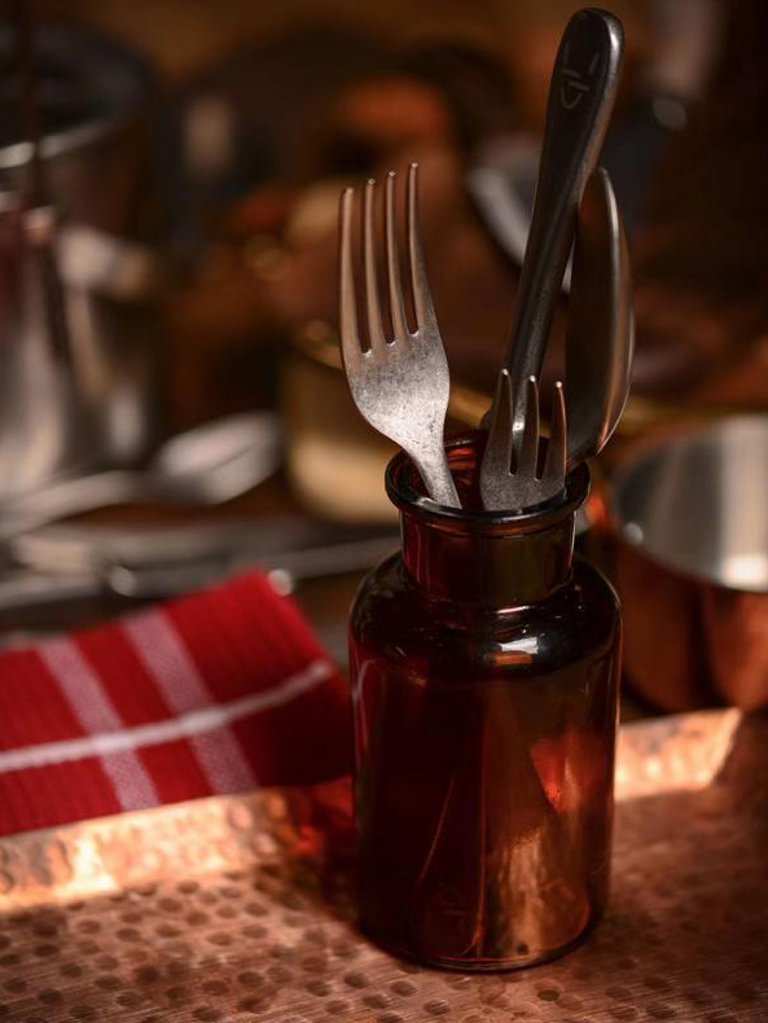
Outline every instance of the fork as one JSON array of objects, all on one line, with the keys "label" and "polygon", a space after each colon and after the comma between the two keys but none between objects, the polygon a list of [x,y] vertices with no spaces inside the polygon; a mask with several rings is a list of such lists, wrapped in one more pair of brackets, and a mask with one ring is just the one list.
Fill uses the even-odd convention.
[{"label": "fork", "polygon": [[[513,409],[513,392],[510,373],[505,367],[499,374],[494,402],[497,412],[487,443],[480,480],[481,498],[486,511],[522,511],[559,495],[564,488],[566,465],[566,422],[565,401],[562,383],[554,384],[553,407],[549,438],[543,468],[539,475],[540,449],[539,388],[535,376],[528,377],[522,397],[523,409]],[[518,434],[513,431],[514,420],[522,422],[522,429]]]},{"label": "fork", "polygon": [[359,329],[352,247],[352,221],[354,189],[348,188],[342,194],[340,204],[340,279],[339,300],[342,353],[348,382],[355,405],[370,425],[404,449],[415,463],[431,500],[456,509],[461,506],[445,453],[443,435],[450,390],[449,372],[426,276],[418,221],[417,164],[409,165],[406,198],[406,228],[411,286],[416,328],[412,332],[408,322],[399,261],[395,209],[396,173],[388,172],[385,185],[384,210],[388,316],[392,327],[393,339],[386,338],[380,295],[374,224],[375,181],[366,183],[363,206],[363,276],[368,348],[363,350]]}]

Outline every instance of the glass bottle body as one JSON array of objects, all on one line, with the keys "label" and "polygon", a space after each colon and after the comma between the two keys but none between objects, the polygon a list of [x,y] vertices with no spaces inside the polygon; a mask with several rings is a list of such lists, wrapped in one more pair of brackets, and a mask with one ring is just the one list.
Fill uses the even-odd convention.
[{"label": "glass bottle body", "polygon": [[404,505],[404,550],[370,573],[357,596],[350,620],[350,664],[355,712],[356,803],[359,843],[359,905],[362,928],[378,943],[398,954],[430,964],[485,971],[528,965],[565,952],[590,930],[604,909],[608,892],[620,636],[619,605],[611,588],[588,562],[572,559],[572,509],[547,528],[507,535],[503,526],[485,535],[483,523],[452,521],[448,540],[438,523]]}]

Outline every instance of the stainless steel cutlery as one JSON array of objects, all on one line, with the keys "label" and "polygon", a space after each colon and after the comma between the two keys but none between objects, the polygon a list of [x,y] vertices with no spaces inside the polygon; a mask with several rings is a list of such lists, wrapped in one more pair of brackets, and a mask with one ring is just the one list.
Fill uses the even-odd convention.
[{"label": "stainless steel cutlery", "polygon": [[16,498],[0,502],[0,547],[24,533],[55,521],[96,509],[112,506],[150,503],[210,506],[228,501],[250,490],[275,472],[280,463],[281,433],[276,415],[267,412],[235,414],[211,421],[172,437],[159,447],[145,469],[115,469],[61,479]]},{"label": "stainless steel cutlery", "polygon": [[[569,22],[561,41],[550,86],[547,116],[534,208],[522,269],[511,336],[505,363],[509,370],[512,417],[511,459],[513,463],[523,464],[525,470],[507,474],[504,491],[512,507],[522,508],[533,493],[551,497],[552,479],[544,486],[529,487],[532,477],[523,452],[524,436],[533,429],[527,416],[529,380],[539,378],[567,260],[573,244],[575,218],[587,180],[594,170],[607,127],[617,86],[623,48],[623,33],[620,22],[611,14],[592,9],[577,12]],[[489,438],[481,471],[481,493],[498,493],[493,478],[498,472],[500,454],[510,446],[505,435],[510,429],[506,412],[495,399],[487,417]],[[497,396],[505,394],[507,384],[497,389]]]},{"label": "stainless steel cutlery", "polygon": [[542,503],[562,492],[565,482],[566,458],[566,424],[565,403],[562,384],[558,382],[554,386],[553,408],[549,439],[543,457],[540,447],[539,386],[534,376],[530,377],[521,400],[523,429],[517,454],[513,452],[513,425],[514,413],[512,384],[509,371],[505,368],[500,371],[495,398],[497,427],[487,443],[480,481],[481,495],[485,511],[520,511]]},{"label": "stainless steel cutlery", "polygon": [[[623,49],[623,33],[620,22],[612,14],[592,9],[578,11],[569,22],[562,37],[550,85],[546,124],[532,219],[520,279],[511,335],[505,363],[510,370],[515,401],[530,377],[540,375],[554,311],[573,239],[575,217],[585,184],[596,165],[614,101]],[[514,431],[523,431],[522,407],[515,415]]]},{"label": "stainless steel cutlery", "polygon": [[606,171],[599,167],[588,182],[579,211],[573,265],[572,285],[566,341],[566,387],[568,430],[568,465],[572,466],[600,452],[614,432],[627,401],[634,342],[632,291],[627,241],[611,182]]},{"label": "stainless steel cutlery", "polygon": [[[344,363],[352,396],[359,411],[374,428],[403,448],[417,465],[428,493],[435,502],[451,507],[461,506],[445,455],[443,435],[450,390],[449,372],[425,272],[417,206],[417,167],[413,163],[408,170],[406,205],[406,231],[409,260],[409,276],[415,315],[415,331],[408,323],[399,262],[395,202],[396,175],[391,171],[386,178],[384,202],[384,245],[377,239],[374,224],[375,182],[369,180],[365,187],[362,222],[362,266],[356,274],[353,254],[352,223],[354,191],[348,188],[341,196],[340,225],[340,330]],[[378,282],[379,261],[382,248],[386,249],[387,303],[393,336],[387,337]],[[360,331],[355,287],[358,276],[364,278],[364,304],[368,346],[363,349],[363,337]]]},{"label": "stainless steel cutlery", "polygon": [[[564,32],[553,72],[533,216],[522,269],[510,344],[485,423],[489,431],[480,472],[480,493],[485,510],[523,512],[555,498],[564,491],[567,470],[600,451],[615,429],[627,398],[633,342],[633,326],[627,244],[608,174],[596,166],[615,96],[623,51],[623,31],[619,20],[603,10],[585,9],[574,14]],[[408,451],[419,470],[430,498],[453,508],[460,505],[443,450],[443,432],[449,392],[448,369],[425,276],[416,211],[416,167],[410,166],[408,182],[407,229],[417,330],[411,333],[406,317],[396,244],[394,174],[387,176],[384,215],[384,239],[377,242],[374,227],[374,182],[366,184],[363,216],[362,271],[368,339],[365,349],[358,321],[352,246],[352,189],[345,191],[341,199],[340,324],[344,362],[353,399],[367,422]],[[542,442],[539,379],[570,250],[574,249],[566,351],[566,385],[555,383],[548,441]],[[376,249],[385,249],[392,339],[386,336],[379,295]]]}]

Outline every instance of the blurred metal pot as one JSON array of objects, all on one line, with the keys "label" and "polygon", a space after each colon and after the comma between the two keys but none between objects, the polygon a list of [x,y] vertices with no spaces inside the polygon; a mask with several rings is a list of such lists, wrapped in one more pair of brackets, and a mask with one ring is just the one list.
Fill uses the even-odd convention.
[{"label": "blurred metal pot", "polygon": [[[158,305],[166,274],[151,249],[122,237],[139,231],[149,206],[148,167],[152,73],[146,61],[125,46],[92,31],[73,26],[41,25],[35,35],[35,73],[44,134],[41,146],[48,209],[21,211],[16,197],[24,193],[32,146],[19,138],[18,83],[10,70],[14,57],[14,34],[9,24],[0,27],[0,64],[7,72],[0,77],[0,190],[3,202],[3,300],[0,304],[0,328],[4,341],[0,365],[6,402],[0,413],[0,452],[3,456],[0,493],[7,496],[30,490],[61,474],[102,465],[127,465],[141,460],[161,437],[164,390],[164,346],[160,343]],[[63,285],[62,302],[72,349],[64,360],[51,351],[45,292],[40,286],[39,253],[49,245]],[[32,222],[45,220],[45,240]]]},{"label": "blurred metal pot", "polygon": [[[42,152],[48,198],[62,221],[82,223],[116,235],[135,232],[140,208],[147,202],[146,178],[149,137],[149,101],[155,85],[149,62],[128,47],[100,33],[76,25],[42,24],[35,31],[35,69],[43,129]],[[0,191],[16,191],[22,183],[31,154],[31,143],[19,140],[19,103],[17,75],[13,73],[15,35],[12,25],[5,21],[0,29]]]},{"label": "blurred metal pot", "polygon": [[674,709],[725,699],[747,710],[768,704],[768,415],[733,416],[658,443],[633,457],[614,478],[610,504],[616,539],[616,580],[625,609],[625,672],[640,694],[659,705]]},{"label": "blurred metal pot", "polygon": [[51,303],[46,287],[47,260],[51,241],[52,212],[43,208],[25,212],[20,209],[15,197],[0,194],[0,497],[6,498],[20,494],[63,472],[75,469],[85,462],[88,432],[78,411],[69,352],[60,345],[46,310]]},{"label": "blurred metal pot", "polygon": [[[129,465],[142,457],[160,436],[164,377],[164,347],[158,343],[155,302],[163,285],[164,271],[151,251],[87,227],[71,225],[57,229],[52,209],[21,210],[14,196],[0,195],[0,497],[11,497],[33,490],[58,476],[99,465]],[[67,320],[66,351],[60,351],[50,320],[51,298],[45,287],[46,250],[50,248],[62,283],[62,309],[53,311]]]},{"label": "blurred metal pot", "polygon": [[94,427],[89,449],[91,461],[109,466],[125,466],[140,462],[164,435],[168,350],[162,336],[161,303],[169,287],[170,272],[160,255],[149,248],[104,233],[84,225],[64,225],[58,233],[57,250],[72,341],[73,383],[80,415]]}]

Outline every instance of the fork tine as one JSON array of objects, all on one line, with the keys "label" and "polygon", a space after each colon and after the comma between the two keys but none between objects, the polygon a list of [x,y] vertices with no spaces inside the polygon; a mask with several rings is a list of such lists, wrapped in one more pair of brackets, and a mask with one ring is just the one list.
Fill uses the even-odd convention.
[{"label": "fork tine", "polygon": [[339,280],[339,323],[343,358],[346,366],[354,369],[360,362],[362,356],[359,337],[352,252],[352,214],[354,199],[354,188],[345,188],[341,194],[339,211],[340,217]]},{"label": "fork tine", "polygon": [[508,369],[504,368],[498,374],[495,401],[498,412],[487,441],[486,450],[493,466],[501,473],[508,474],[511,470],[513,445],[512,428],[512,395],[511,380]]},{"label": "fork tine", "polygon": [[563,382],[557,381],[554,386],[551,427],[545,466],[542,480],[546,483],[563,485],[565,476],[567,451],[567,432],[566,409]]},{"label": "fork tine", "polygon": [[406,227],[408,242],[410,270],[417,330],[421,330],[428,326],[435,326],[436,320],[430,290],[426,274],[418,213],[418,165],[413,163],[409,166],[407,182],[407,220]]},{"label": "fork tine", "polygon": [[523,420],[524,425],[517,455],[515,472],[531,477],[536,477],[539,442],[539,406],[538,385],[535,377],[531,375],[526,382],[524,393]]},{"label": "fork tine", "polygon": [[395,196],[396,190],[396,173],[391,171],[387,174],[385,190],[385,227],[389,294],[392,325],[395,339],[405,339],[409,333],[404,302],[397,244]]},{"label": "fork tine", "polygon": [[381,314],[375,247],[376,241],[374,218],[374,206],[376,183],[372,178],[366,182],[364,206],[363,239],[365,282],[366,312],[370,347],[372,352],[382,349],[386,343]]}]

